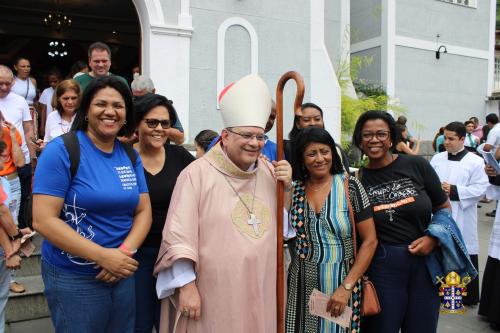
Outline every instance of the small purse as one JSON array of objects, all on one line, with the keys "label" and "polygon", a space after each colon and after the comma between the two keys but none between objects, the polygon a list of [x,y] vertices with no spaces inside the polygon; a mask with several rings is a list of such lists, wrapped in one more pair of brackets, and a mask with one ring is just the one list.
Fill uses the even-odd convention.
[{"label": "small purse", "polygon": [[376,290],[372,282],[368,278],[367,276],[362,276],[362,295],[361,312],[361,316],[372,316],[381,313],[381,308]]},{"label": "small purse", "polygon": [[[372,316],[381,313],[381,308],[378,297],[375,287],[372,283],[367,276],[363,275],[361,279],[362,288],[361,305],[361,316]],[[354,254],[354,258],[356,258],[357,252],[356,226],[355,224],[353,210],[350,199],[348,184],[349,175],[346,173],[344,184],[348,207],[349,215],[349,219],[351,220]]]}]

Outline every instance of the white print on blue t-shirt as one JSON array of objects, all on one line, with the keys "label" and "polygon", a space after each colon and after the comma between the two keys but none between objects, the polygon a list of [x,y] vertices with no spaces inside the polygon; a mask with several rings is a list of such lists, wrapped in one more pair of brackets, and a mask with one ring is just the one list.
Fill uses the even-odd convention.
[{"label": "white print on blue t-shirt", "polygon": [[130,166],[123,166],[119,167],[114,167],[117,172],[124,190],[132,190],[137,184],[136,176]]},{"label": "white print on blue t-shirt", "polygon": [[[86,213],[86,209],[76,206],[76,193],[73,198],[73,204],[71,205],[65,203],[62,210],[62,213],[65,218],[64,222],[69,225],[79,234],[86,239],[91,240],[94,238],[95,234],[92,229],[92,225],[87,225],[85,221]],[[61,255],[66,255],[69,260],[74,263],[78,265],[90,265],[95,263],[73,255],[64,251],[61,251]]]}]

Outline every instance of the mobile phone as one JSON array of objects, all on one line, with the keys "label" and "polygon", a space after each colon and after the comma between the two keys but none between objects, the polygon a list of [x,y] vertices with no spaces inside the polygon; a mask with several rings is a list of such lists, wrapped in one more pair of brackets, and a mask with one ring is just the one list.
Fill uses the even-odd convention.
[{"label": "mobile phone", "polygon": [[36,231],[34,231],[29,234],[24,235],[21,240],[21,244],[25,243],[26,241],[27,240],[34,236],[36,233]]}]

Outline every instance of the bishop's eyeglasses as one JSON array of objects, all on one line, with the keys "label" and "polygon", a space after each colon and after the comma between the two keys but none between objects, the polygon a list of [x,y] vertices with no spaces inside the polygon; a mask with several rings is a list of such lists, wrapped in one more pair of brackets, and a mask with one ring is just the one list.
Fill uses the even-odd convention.
[{"label": "bishop's eyeglasses", "polygon": [[247,141],[249,141],[253,139],[254,137],[257,141],[261,142],[264,142],[266,138],[267,137],[263,134],[242,133],[240,133],[235,131],[230,128],[226,128],[229,132],[234,134],[238,135]]}]

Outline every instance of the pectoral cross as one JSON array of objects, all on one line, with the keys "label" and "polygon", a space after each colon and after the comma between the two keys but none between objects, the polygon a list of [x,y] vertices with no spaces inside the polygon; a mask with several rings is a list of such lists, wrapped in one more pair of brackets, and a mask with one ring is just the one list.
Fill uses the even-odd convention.
[{"label": "pectoral cross", "polygon": [[259,234],[259,227],[258,225],[262,223],[256,216],[255,214],[251,213],[249,215],[248,225],[250,225],[252,226],[256,236],[260,235]]},{"label": "pectoral cross", "polygon": [[395,213],[395,210],[391,207],[387,210],[386,211],[389,215],[389,221],[392,222],[393,222],[393,213]]}]

